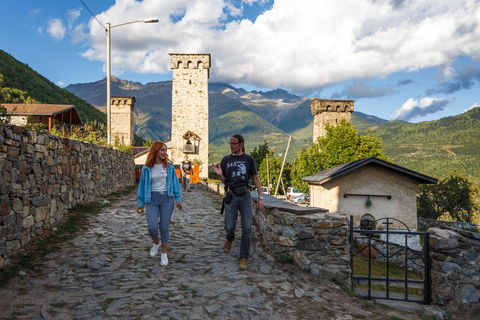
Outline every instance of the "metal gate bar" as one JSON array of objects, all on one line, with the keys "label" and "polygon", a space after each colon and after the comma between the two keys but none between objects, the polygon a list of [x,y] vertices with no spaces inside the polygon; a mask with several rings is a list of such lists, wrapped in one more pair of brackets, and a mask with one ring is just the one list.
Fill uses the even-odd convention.
[{"label": "metal gate bar", "polygon": [[[393,224],[389,220],[398,221],[403,224],[403,222],[393,218],[386,218],[377,220],[372,223],[374,223],[380,220],[386,220],[386,230],[368,230],[354,229],[353,222],[353,216],[350,216],[350,233],[349,237],[350,243],[350,255],[351,281],[352,291],[354,284],[368,284],[368,289],[354,290],[359,292],[364,292],[365,297],[369,299],[376,298],[395,300],[418,302],[422,302],[427,305],[430,304],[430,265],[428,257],[429,253],[428,246],[428,232],[416,232],[410,231],[406,225],[407,231],[390,230],[389,225]],[[409,250],[413,253],[412,249],[408,247],[408,235],[415,235],[424,236],[424,242],[423,255],[414,254],[424,262],[423,280],[408,279],[408,260]],[[378,277],[372,276],[371,255],[371,250],[373,247],[371,242],[373,234],[386,234],[386,255],[379,251],[378,252],[386,258],[386,277]],[[394,278],[390,277],[390,259],[394,256],[405,250],[405,267],[404,278]],[[354,275],[353,270],[353,258],[365,250],[368,254],[368,276]],[[397,249],[392,255],[390,251],[389,238],[389,234],[399,234],[405,236],[405,244],[404,249]],[[354,234],[368,235],[368,245],[364,247],[355,253],[353,247],[354,239]],[[385,297],[379,297],[379,292],[372,293],[371,285],[386,285]],[[418,300],[419,296],[407,293],[409,288],[419,289],[423,289],[423,299]],[[390,292],[390,286],[398,288],[399,284],[403,287],[405,291],[404,295],[396,293]]]}]

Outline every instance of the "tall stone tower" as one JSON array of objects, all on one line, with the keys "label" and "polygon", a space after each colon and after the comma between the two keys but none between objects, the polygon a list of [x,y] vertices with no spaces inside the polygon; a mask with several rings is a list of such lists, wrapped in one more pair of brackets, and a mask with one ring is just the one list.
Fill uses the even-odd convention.
[{"label": "tall stone tower", "polygon": [[113,144],[117,138],[121,144],[129,145],[133,144],[134,140],[134,113],[135,97],[115,96],[111,96],[111,128],[112,142]]},{"label": "tall stone tower", "polygon": [[199,160],[202,164],[200,168],[200,178],[208,178],[208,152],[209,137],[208,122],[209,118],[208,85],[209,71],[211,60],[210,54],[170,54],[171,58],[171,68],[173,72],[172,85],[172,120],[171,151],[172,161],[176,164],[180,164],[183,160],[185,155],[189,155],[189,160]]},{"label": "tall stone tower", "polygon": [[310,104],[311,112],[314,117],[313,138],[313,142],[319,137],[324,137],[326,133],[325,127],[327,123],[331,126],[335,125],[339,122],[344,119],[348,122],[351,122],[351,114],[354,110],[354,100],[344,100],[324,99],[314,98]]}]

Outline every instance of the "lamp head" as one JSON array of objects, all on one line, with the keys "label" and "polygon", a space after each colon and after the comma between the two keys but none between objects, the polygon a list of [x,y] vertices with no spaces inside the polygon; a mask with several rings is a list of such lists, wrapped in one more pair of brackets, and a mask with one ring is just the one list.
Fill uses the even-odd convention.
[{"label": "lamp head", "polygon": [[154,17],[155,18],[150,18],[144,19],[144,23],[157,23],[159,22],[158,18]]}]

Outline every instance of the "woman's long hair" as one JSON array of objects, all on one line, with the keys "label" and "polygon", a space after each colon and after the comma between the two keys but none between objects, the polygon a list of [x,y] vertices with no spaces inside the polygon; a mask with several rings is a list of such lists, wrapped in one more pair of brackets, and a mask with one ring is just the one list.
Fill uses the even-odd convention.
[{"label": "woman's long hair", "polygon": [[[160,141],[155,141],[157,142],[154,142],[150,149],[150,151],[147,157],[146,166],[150,168],[152,168],[154,166],[155,162],[156,153],[166,144]],[[165,169],[168,165],[169,160],[167,154],[163,162],[163,166]]]},{"label": "woman's long hair", "polygon": [[242,152],[245,153],[245,145],[243,136],[239,134],[234,134],[236,135],[231,136],[235,138],[239,141],[239,143],[243,144],[242,148]]}]

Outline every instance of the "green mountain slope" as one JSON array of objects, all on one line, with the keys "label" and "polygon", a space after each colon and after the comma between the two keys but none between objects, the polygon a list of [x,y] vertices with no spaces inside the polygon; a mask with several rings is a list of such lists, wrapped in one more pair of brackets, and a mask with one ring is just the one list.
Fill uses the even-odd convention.
[{"label": "green mountain slope", "polygon": [[[476,183],[480,183],[480,164],[479,160],[480,152],[480,106],[460,115],[443,118],[439,120],[412,124],[398,121],[393,121],[370,127],[371,132],[382,138],[384,150],[387,156],[393,158],[395,163],[413,170],[438,178],[445,177],[451,170],[457,170],[464,176],[471,177]],[[358,131],[365,134],[366,129]]]},{"label": "green mountain slope", "polygon": [[230,153],[230,149],[228,145],[229,139],[233,134],[242,134],[245,139],[247,152],[252,151],[254,147],[257,147],[267,140],[271,148],[281,149],[285,150],[288,140],[288,136],[283,132],[253,112],[244,110],[236,110],[210,119],[209,124],[209,138],[210,142],[209,147],[209,162],[219,161],[224,156]]},{"label": "green mountain slope", "polygon": [[[106,115],[85,101],[79,98],[67,90],[61,88],[56,85],[38,73],[27,65],[17,60],[12,56],[4,51],[0,50],[0,72],[3,76],[3,86],[21,90],[25,92],[38,103],[55,104],[71,104],[76,106],[82,122],[97,120],[99,122],[106,124]],[[15,101],[0,101],[3,102],[17,102]]]}]

